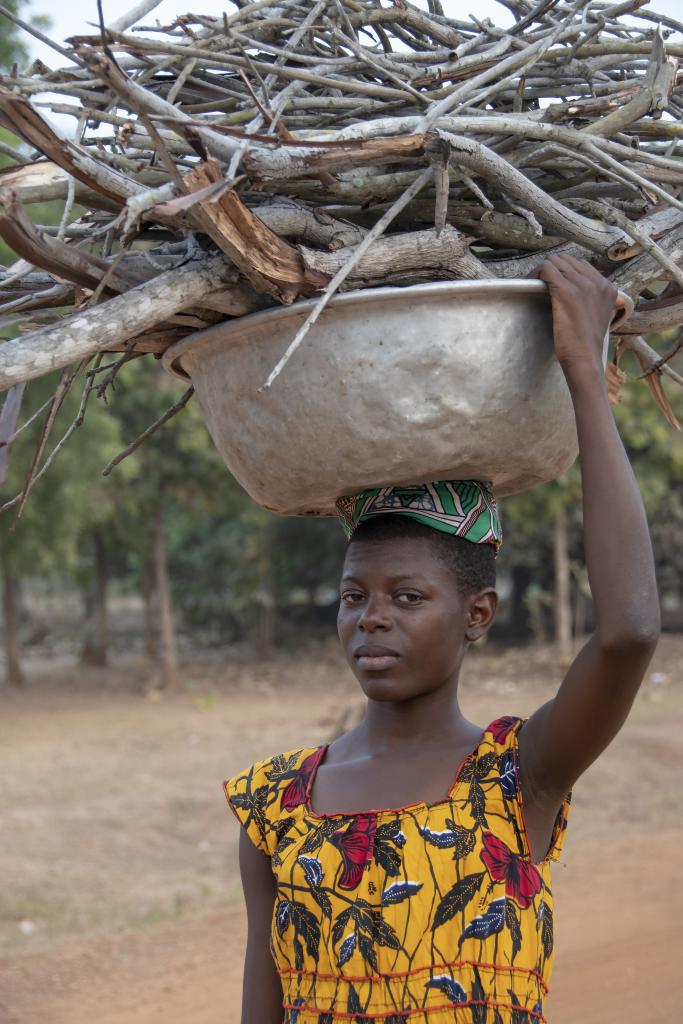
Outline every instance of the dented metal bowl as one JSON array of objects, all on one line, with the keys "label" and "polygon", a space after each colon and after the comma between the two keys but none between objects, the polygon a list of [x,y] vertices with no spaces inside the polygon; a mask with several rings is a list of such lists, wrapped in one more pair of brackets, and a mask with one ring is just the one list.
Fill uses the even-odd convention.
[{"label": "dented metal bowl", "polygon": [[571,398],[553,349],[551,309],[546,284],[537,280],[495,280],[434,283],[348,292],[334,297],[270,390],[259,391],[314,304],[312,300],[231,320],[179,341],[164,354],[164,365],[173,375],[192,379],[210,434],[228,469],[256,502],[281,514],[332,515],[336,497],[368,487],[449,478],[490,479],[498,496],[528,489],[564,474],[576,457],[578,448]]}]

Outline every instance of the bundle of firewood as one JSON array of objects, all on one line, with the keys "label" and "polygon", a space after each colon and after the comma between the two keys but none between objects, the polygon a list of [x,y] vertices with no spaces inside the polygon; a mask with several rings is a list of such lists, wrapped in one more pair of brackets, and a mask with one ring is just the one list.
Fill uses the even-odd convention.
[{"label": "bundle of firewood", "polygon": [[[0,234],[18,259],[0,274],[0,315],[19,334],[0,346],[0,388],[70,366],[70,379],[110,351],[120,351],[116,366],[145,352],[159,353],[190,332],[276,304],[320,297],[309,323],[337,290],[450,279],[529,276],[550,251],[587,257],[635,301],[635,312],[619,326],[618,350],[634,350],[663,404],[659,375],[683,381],[667,363],[677,344],[657,352],[641,336],[683,325],[683,126],[682,25],[643,7],[643,0],[615,4],[598,0],[505,0],[516,21],[512,27],[446,17],[440,1],[376,0],[235,0],[222,18],[190,14],[169,25],[134,24],[158,4],[144,0],[130,14],[90,35],[52,44],[62,65],[56,71],[39,62],[0,79],[0,124],[23,141],[0,149],[15,162],[0,173]],[[56,198],[65,201],[59,226],[39,225],[29,216],[30,204]],[[55,128],[50,113],[73,118],[69,135]]]}]

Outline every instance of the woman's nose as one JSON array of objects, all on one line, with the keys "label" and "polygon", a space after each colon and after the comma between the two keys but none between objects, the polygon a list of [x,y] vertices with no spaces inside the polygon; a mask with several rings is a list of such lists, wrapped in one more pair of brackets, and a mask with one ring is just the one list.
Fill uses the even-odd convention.
[{"label": "woman's nose", "polygon": [[391,621],[386,604],[380,597],[370,597],[366,603],[358,623],[360,629],[370,632],[373,632],[378,629],[387,629],[391,628]]}]

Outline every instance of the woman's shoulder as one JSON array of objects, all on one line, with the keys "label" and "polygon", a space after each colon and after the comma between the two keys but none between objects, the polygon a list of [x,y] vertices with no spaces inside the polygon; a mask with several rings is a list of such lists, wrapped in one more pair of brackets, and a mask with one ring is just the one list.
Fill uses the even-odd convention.
[{"label": "woman's shoulder", "polygon": [[298,807],[306,804],[309,781],[324,750],[324,746],[298,748],[270,756],[255,762],[240,772],[222,781],[223,789],[230,808],[256,845],[265,853],[272,854],[271,839],[278,831],[278,823],[284,815],[290,814]]},{"label": "woman's shoulder", "polygon": [[525,720],[520,716],[507,714],[496,718],[488,725],[484,731],[482,739],[482,744],[506,749],[513,745],[516,740],[519,731]]},{"label": "woman's shoulder", "polygon": [[320,750],[321,746],[299,747],[258,760],[231,777],[223,780],[223,787],[227,794],[248,790],[254,792],[258,787],[279,788],[297,780],[301,782],[301,777],[307,770]]}]

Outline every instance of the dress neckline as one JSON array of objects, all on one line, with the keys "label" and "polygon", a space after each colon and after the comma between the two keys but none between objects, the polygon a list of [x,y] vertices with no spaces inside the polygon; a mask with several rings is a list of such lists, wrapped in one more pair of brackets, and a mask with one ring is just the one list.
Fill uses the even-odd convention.
[{"label": "dress neckline", "polygon": [[318,769],[331,743],[323,744],[317,748],[315,760],[312,766],[306,787],[304,805],[309,816],[319,819],[338,818],[353,818],[365,815],[377,815],[383,813],[395,814],[419,808],[429,808],[441,806],[450,802],[456,787],[459,783],[461,775],[466,765],[476,754],[491,726],[489,725],[483,731],[476,745],[465,757],[460,764],[454,779],[445,798],[429,803],[423,800],[392,808],[377,808],[354,811],[332,812],[316,812],[313,808],[311,802],[311,794]]}]

